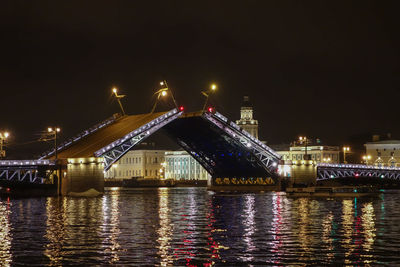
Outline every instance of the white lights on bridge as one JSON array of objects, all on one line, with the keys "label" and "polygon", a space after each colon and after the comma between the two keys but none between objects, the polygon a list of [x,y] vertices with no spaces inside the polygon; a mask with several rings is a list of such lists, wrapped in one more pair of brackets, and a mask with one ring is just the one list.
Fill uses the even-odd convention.
[{"label": "white lights on bridge", "polygon": [[387,170],[400,170],[400,167],[393,167],[387,166],[389,167],[371,165],[357,164],[335,164],[323,163],[319,163],[318,162],[317,167],[324,167],[343,168],[349,168],[368,169]]},{"label": "white lights on bridge", "polygon": [[139,135],[144,132],[148,135],[152,133],[148,130],[152,128],[152,127],[156,127],[158,124],[162,123],[167,120],[172,116],[178,113],[177,109],[173,109],[173,110],[145,124],[137,129],[136,129],[123,137],[115,141],[106,147],[104,147],[94,153],[97,157],[98,157],[110,150],[122,144],[132,137]]},{"label": "white lights on bridge", "polygon": [[[116,120],[115,116],[110,118],[86,130],[74,137],[62,143],[57,147],[57,151],[63,150],[65,148],[78,141],[89,134],[93,133],[110,124],[114,123]],[[43,159],[55,153],[55,149],[53,149],[49,151],[44,153],[39,159]]]},{"label": "white lights on bridge", "polygon": [[353,164],[333,164],[321,163],[317,165],[317,180],[331,179],[336,178],[352,178],[350,177],[359,178],[385,178],[389,179],[400,180],[400,168],[396,167],[380,167],[371,165]]},{"label": "white lights on bridge", "polygon": [[104,161],[105,169],[108,170],[114,162],[115,162],[120,158],[135,145],[140,142],[149,135],[161,128],[165,125],[179,117],[184,111],[179,112],[175,109],[165,114],[164,114],[138,128],[121,138],[115,141],[106,147],[104,147],[94,153],[96,157],[104,157]]},{"label": "white lights on bridge", "polygon": [[277,170],[278,164],[276,163],[280,160],[281,156],[257,139],[244,130],[239,127],[238,125],[231,121],[228,124],[228,120],[218,112],[213,113],[207,113],[203,114],[204,117],[222,130],[230,136],[237,142],[238,142],[251,151],[253,155],[257,157],[264,166],[271,172],[275,173]]},{"label": "white lights on bridge", "polygon": [[55,161],[53,160],[1,160],[0,163],[1,166],[30,166],[47,165],[55,165]]}]

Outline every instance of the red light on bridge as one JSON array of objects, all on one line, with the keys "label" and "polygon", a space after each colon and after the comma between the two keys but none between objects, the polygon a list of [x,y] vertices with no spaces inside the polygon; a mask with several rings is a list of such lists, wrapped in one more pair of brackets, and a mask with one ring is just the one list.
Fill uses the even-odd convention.
[{"label": "red light on bridge", "polygon": [[357,173],[355,173],[355,177],[358,178],[359,176],[359,174]]},{"label": "red light on bridge", "polygon": [[180,111],[183,111],[184,109],[183,105],[182,107],[181,105],[179,108]]},{"label": "red light on bridge", "polygon": [[209,107],[208,109],[208,113],[209,111],[210,113],[214,111],[215,110],[211,107]]}]

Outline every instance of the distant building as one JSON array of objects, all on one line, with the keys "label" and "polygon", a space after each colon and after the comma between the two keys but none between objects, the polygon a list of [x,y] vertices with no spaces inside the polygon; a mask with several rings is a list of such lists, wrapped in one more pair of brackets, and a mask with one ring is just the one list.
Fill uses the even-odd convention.
[{"label": "distant building", "polygon": [[[374,136],[372,142],[368,142],[364,145],[366,149],[366,155],[371,157],[365,163],[372,164],[378,166],[396,167],[400,166],[400,140],[395,140],[391,139],[379,141],[379,136]],[[387,138],[392,138],[389,134]]]},{"label": "distant building", "polygon": [[165,163],[166,161],[165,172],[166,178],[170,178],[179,180],[180,179],[189,180],[187,179],[207,180],[210,175],[192,156],[190,156],[188,152],[184,151],[169,151],[165,153]]},{"label": "distant building", "polygon": [[131,150],[124,155],[117,163],[113,164],[111,168],[106,172],[104,176],[105,178],[124,179],[128,179],[133,177],[148,178],[159,178],[163,177],[163,173],[159,171],[163,169],[162,163],[165,161],[165,154],[166,150]]},{"label": "distant building", "polygon": [[[310,163],[314,164],[321,163],[340,163],[340,150],[338,146],[331,146],[315,145],[307,146],[307,152],[308,158],[306,161],[304,158],[306,150],[306,146],[293,146],[287,145],[286,148],[281,146],[277,148],[276,152],[282,156],[282,160],[290,161],[294,164],[299,164]],[[272,146],[273,149],[276,146]]]},{"label": "distant building", "polygon": [[249,98],[248,96],[244,96],[244,100],[240,111],[240,120],[237,120],[236,123],[238,125],[253,136],[258,139],[258,121],[254,119],[253,118],[253,108],[251,104],[250,103]]}]

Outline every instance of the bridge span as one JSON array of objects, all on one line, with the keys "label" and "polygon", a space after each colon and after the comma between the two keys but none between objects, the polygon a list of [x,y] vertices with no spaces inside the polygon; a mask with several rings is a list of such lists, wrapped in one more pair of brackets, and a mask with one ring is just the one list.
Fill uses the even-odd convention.
[{"label": "bridge span", "polygon": [[[256,185],[268,187],[277,187],[279,182],[279,176],[277,172],[280,157],[277,153],[221,114],[217,112],[192,112],[186,113],[182,110],[175,109],[165,112],[123,116],[121,117],[115,116],[86,130],[74,137],[61,144],[57,148],[58,158],[65,159],[69,161],[64,184],[69,184],[72,179],[76,189],[68,189],[67,191],[87,190],[90,186],[88,181],[93,177],[104,177],[103,172],[107,170],[130,150],[155,132],[161,130],[165,133],[192,156],[210,173],[212,178],[209,182],[209,186],[232,185]],[[43,153],[40,159],[54,159],[55,149]]]},{"label": "bridge span", "polygon": [[336,182],[344,184],[367,184],[371,185],[382,184],[398,184],[400,181],[400,167],[381,167],[372,165],[352,164],[332,164],[322,163],[317,165],[317,182],[322,183]]}]

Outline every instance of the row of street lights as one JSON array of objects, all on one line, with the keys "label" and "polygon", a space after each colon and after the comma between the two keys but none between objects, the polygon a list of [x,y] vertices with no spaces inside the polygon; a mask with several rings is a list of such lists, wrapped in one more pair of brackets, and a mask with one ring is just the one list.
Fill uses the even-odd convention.
[{"label": "row of street lights", "polygon": [[[41,139],[43,141],[54,140],[55,158],[56,160],[57,158],[57,134],[62,130],[58,127],[48,127],[47,132],[51,135],[53,135],[51,139],[47,138]],[[0,132],[0,158],[4,158],[6,156],[6,152],[4,149],[4,145],[5,141],[9,138],[10,135],[9,132]]]},{"label": "row of street lights", "polygon": [[[178,108],[177,103],[170,88],[169,88],[167,83],[165,80],[160,82],[161,89],[160,89],[153,94],[157,95],[155,103],[150,113],[154,112],[157,105],[159,99],[168,95],[168,92],[170,92],[173,102],[176,108]],[[47,132],[53,137],[50,139],[46,137],[43,141],[54,140],[55,158],[56,160],[58,156],[57,145],[57,141],[58,133],[62,130],[58,127],[48,127]],[[5,142],[9,136],[9,132],[0,132],[0,158],[4,158],[6,156],[6,152],[3,148]],[[209,90],[201,91],[201,92],[206,98],[202,111],[206,111],[205,110],[210,94],[216,91],[217,87],[215,84],[212,84]],[[121,109],[122,115],[126,115],[125,111],[121,102],[121,99],[127,95],[118,95],[118,88],[112,88],[112,92],[116,98]]]},{"label": "row of street lights", "polygon": [[[152,95],[156,95],[156,99],[151,111],[153,114],[155,110],[159,100],[161,97],[165,97],[169,94],[170,94],[174,104],[177,109],[179,107],[178,106],[171,89],[168,85],[166,80],[164,80],[159,83],[161,88]],[[216,91],[217,89],[217,85],[215,84],[211,84],[209,89],[201,92],[206,98],[202,110],[204,112],[206,108],[210,95]],[[125,111],[121,102],[120,99],[126,96],[127,95],[119,95],[118,92],[117,88],[113,87],[112,91],[118,102],[122,113],[122,115],[126,115]]]}]

